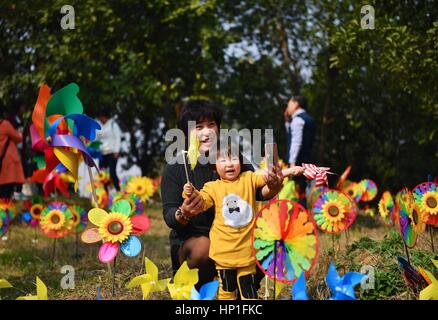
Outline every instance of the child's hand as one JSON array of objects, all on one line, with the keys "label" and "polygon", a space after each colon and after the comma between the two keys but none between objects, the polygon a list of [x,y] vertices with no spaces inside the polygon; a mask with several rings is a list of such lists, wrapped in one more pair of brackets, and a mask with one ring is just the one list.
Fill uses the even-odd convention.
[{"label": "child's hand", "polygon": [[192,184],[188,183],[186,183],[183,188],[184,192],[188,198],[190,198],[193,192],[194,188]]}]

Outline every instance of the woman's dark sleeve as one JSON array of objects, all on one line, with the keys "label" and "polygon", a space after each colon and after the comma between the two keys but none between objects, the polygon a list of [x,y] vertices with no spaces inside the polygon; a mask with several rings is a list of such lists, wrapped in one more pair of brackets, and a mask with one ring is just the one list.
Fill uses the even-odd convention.
[{"label": "woman's dark sleeve", "polygon": [[163,206],[163,216],[165,221],[169,228],[177,230],[183,229],[187,226],[179,223],[175,216],[176,210],[182,205],[183,201],[182,195],[183,187],[185,181],[183,176],[181,174],[180,166],[177,164],[172,165],[166,164],[162,175],[161,188],[161,195]]},{"label": "woman's dark sleeve", "polygon": [[[261,188],[257,188],[256,193],[256,201],[267,201],[273,198],[265,198],[262,193],[262,188],[264,187],[259,187]],[[242,167],[241,172],[250,171],[255,171],[253,166],[250,164],[243,164]]]}]

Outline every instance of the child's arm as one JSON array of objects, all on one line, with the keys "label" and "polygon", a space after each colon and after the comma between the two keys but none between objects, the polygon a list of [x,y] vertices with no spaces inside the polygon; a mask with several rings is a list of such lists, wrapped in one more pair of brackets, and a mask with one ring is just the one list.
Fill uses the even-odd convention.
[{"label": "child's arm", "polygon": [[183,188],[183,197],[185,197],[192,198],[194,202],[194,200],[198,200],[198,197],[201,202],[202,211],[196,213],[195,215],[196,215],[204,211],[205,211],[214,205],[214,202],[210,192],[208,191],[211,189],[208,184],[204,185],[203,189],[201,191],[197,191],[192,184],[188,183],[186,183]]},{"label": "child's arm", "polygon": [[289,168],[287,168],[282,170],[282,173],[284,177],[293,176],[298,176],[304,173],[305,169],[303,167],[299,166],[293,166]]}]

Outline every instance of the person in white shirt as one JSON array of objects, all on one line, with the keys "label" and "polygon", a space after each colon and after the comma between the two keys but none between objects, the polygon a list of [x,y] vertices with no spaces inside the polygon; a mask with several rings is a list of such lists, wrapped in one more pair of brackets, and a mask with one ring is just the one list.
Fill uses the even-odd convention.
[{"label": "person in white shirt", "polygon": [[101,130],[97,130],[97,139],[102,143],[100,147],[100,151],[102,155],[102,160],[98,162],[101,169],[108,168],[110,173],[111,178],[115,188],[118,192],[120,190],[119,181],[116,170],[117,166],[117,162],[120,155],[121,143],[121,130],[119,126],[111,116],[110,111],[102,108],[98,114],[98,121],[101,126]]},{"label": "person in white shirt", "polygon": [[[312,151],[315,132],[315,121],[306,111],[307,103],[306,98],[302,96],[294,96],[289,100],[284,113],[286,130],[288,135],[287,139],[288,143],[285,161],[287,163],[292,167],[296,165],[300,166],[304,163],[312,163]],[[299,186],[300,202],[305,206],[305,190],[307,185],[307,181],[302,175],[294,179]]]}]

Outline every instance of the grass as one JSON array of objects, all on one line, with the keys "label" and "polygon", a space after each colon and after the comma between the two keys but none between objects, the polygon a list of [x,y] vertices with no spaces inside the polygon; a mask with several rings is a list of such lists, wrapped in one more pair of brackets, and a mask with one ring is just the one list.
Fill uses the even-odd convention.
[{"label": "grass", "polygon": [[[52,264],[53,239],[48,239],[38,231],[38,243],[31,242],[35,237],[34,229],[20,224],[14,224],[8,236],[8,240],[0,242],[0,277],[8,280],[15,288],[0,289],[0,298],[5,299],[15,299],[19,296],[36,293],[35,278],[40,277],[47,286],[49,299],[67,299],[96,300],[99,286],[102,299],[112,299],[112,266],[100,263],[96,256],[100,243],[90,245],[78,242],[79,257],[75,256],[76,248],[76,237],[72,235],[56,241],[56,258]],[[396,260],[397,255],[405,256],[404,248],[399,234],[395,230],[383,225],[378,218],[360,214],[350,229],[348,236],[348,245],[345,233],[335,237],[335,247],[333,252],[332,236],[320,233],[319,252],[315,265],[307,282],[308,294],[312,299],[326,299],[331,295],[325,281],[325,275],[331,260],[335,262],[338,271],[341,275],[348,271],[359,271],[363,265],[373,265],[375,272],[375,289],[356,289],[357,296],[363,299],[380,299],[403,300],[416,298],[405,284]],[[168,228],[163,221],[161,207],[158,200],[147,205],[146,212],[151,220],[151,229],[144,235],[140,236],[144,246],[145,255],[158,266],[160,279],[171,277],[172,273],[169,252]],[[119,254],[117,260],[115,283],[115,299],[122,300],[142,299],[141,288],[127,289],[126,284],[134,277],[145,272],[142,254],[132,258]],[[431,252],[429,234],[423,233],[419,238],[416,248],[410,251],[413,265],[421,266],[430,271],[435,271],[430,259],[435,255]],[[60,272],[63,265],[71,265],[75,271],[75,289],[61,289],[61,280],[65,275]],[[170,299],[168,292],[152,293],[149,299]],[[290,299],[290,285],[286,285],[277,299]],[[73,202],[80,203],[85,207],[89,206],[88,200],[73,198]],[[266,293],[265,281],[263,281],[259,296],[263,299]],[[268,281],[269,299],[273,298],[273,283]],[[437,236],[434,243],[438,243]]]}]

